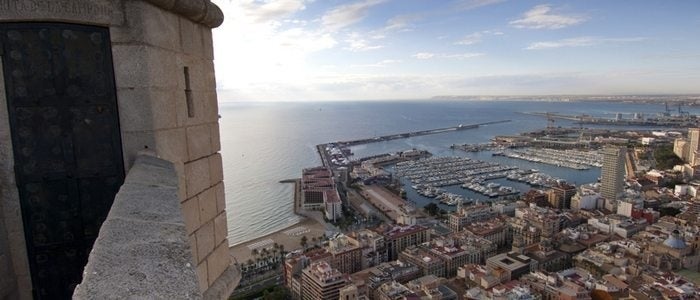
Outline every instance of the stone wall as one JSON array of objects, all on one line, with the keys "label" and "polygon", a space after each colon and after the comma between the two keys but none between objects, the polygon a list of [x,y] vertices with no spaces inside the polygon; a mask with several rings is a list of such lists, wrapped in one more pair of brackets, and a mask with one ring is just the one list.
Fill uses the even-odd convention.
[{"label": "stone wall", "polygon": [[116,197],[108,216],[100,230],[99,236],[94,245],[85,269],[83,280],[74,292],[74,299],[114,299],[137,298],[170,299],[199,299],[203,296],[198,286],[196,272],[192,262],[192,256],[178,197],[178,177],[172,163],[152,156],[142,155],[136,159]]},{"label": "stone wall", "polygon": [[[235,286],[231,278],[234,274],[228,248],[222,165],[220,150],[217,101],[213,61],[213,46],[211,30],[223,21],[221,11],[208,0],[0,0],[0,22],[17,21],[56,21],[110,27],[115,79],[125,164],[128,171],[140,150],[149,149],[160,157],[173,163],[178,175],[179,184],[178,197],[180,201],[199,285],[205,297],[225,297]],[[30,285],[22,234],[9,241],[11,247],[18,245],[12,257],[20,291],[27,291]],[[2,191],[5,216],[16,214],[6,221],[9,232],[22,224],[17,199],[7,198],[3,195],[14,191]],[[11,146],[8,153],[2,152],[2,161],[11,164]],[[2,168],[13,174],[11,168],[0,164]],[[0,124],[0,135],[8,124]],[[6,107],[5,101],[0,101],[0,106]],[[0,184],[12,186],[12,182]]]}]

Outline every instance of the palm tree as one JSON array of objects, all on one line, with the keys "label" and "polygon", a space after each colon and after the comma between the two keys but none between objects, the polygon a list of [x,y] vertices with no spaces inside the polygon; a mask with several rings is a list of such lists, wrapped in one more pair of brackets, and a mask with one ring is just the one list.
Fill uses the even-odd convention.
[{"label": "palm tree", "polygon": [[300,243],[301,245],[304,249],[305,251],[306,247],[308,240],[308,239],[305,235],[301,237]]},{"label": "palm tree", "polygon": [[253,257],[257,256],[259,253],[258,249],[256,248],[254,249],[252,249],[251,254]]}]

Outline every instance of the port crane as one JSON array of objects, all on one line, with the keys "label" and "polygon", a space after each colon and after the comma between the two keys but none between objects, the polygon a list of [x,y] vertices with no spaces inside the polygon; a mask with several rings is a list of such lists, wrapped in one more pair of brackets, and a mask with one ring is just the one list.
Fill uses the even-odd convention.
[{"label": "port crane", "polygon": [[551,131],[556,127],[554,126],[555,120],[553,114],[557,112],[546,112],[547,124],[547,128],[546,126],[547,131]]}]

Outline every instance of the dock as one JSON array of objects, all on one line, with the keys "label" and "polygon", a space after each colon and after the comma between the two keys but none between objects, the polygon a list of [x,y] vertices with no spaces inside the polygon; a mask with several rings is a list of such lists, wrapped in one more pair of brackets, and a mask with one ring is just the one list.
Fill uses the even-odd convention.
[{"label": "dock", "polygon": [[387,135],[371,138],[347,141],[340,141],[336,143],[340,146],[345,146],[345,147],[378,142],[421,136],[456,131],[471,129],[476,129],[481,126],[495,124],[511,122],[511,120],[500,120],[498,121],[494,121],[474,124],[464,125],[462,124],[455,126],[417,131],[402,133]]},{"label": "dock", "polygon": [[[355,140],[333,142],[316,145],[316,149],[321,159],[322,166],[331,167],[349,165],[350,161],[344,151],[349,152],[349,147],[359,145],[386,141],[413,137],[443,133],[471,129],[476,129],[481,126],[495,124],[510,122],[512,120],[501,120],[497,121],[486,122],[466,125],[460,124],[456,126],[417,131],[387,135],[371,138],[367,138]],[[336,163],[332,160],[337,160],[340,159],[341,163]]]}]

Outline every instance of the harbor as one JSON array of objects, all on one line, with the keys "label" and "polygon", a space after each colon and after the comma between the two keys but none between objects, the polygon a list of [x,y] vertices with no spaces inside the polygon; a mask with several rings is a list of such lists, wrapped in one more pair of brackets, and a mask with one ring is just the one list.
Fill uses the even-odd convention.
[{"label": "harbor", "polygon": [[353,154],[349,149],[350,147],[364,144],[381,142],[420,136],[430,135],[450,132],[463,130],[474,129],[487,125],[505,123],[512,121],[510,120],[500,120],[466,125],[460,124],[456,126],[439,128],[387,135],[371,138],[367,138],[354,140],[333,142],[329,143],[316,145],[316,149],[320,156],[321,160],[323,166],[337,167],[344,166],[351,164],[349,157]]}]

